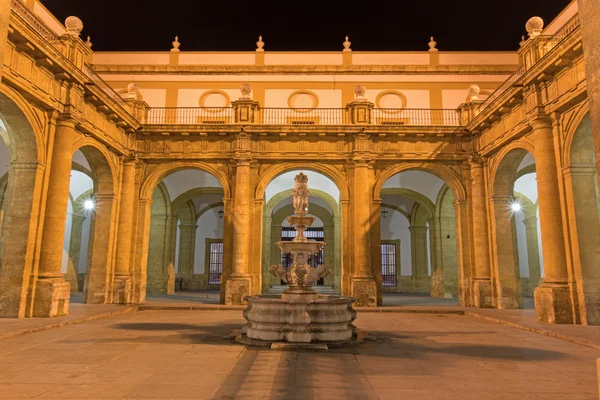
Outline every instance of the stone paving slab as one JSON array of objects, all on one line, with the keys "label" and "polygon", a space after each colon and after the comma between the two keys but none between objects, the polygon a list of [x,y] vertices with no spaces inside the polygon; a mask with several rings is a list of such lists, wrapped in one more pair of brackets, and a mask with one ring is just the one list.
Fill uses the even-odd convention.
[{"label": "stone paving slab", "polygon": [[113,316],[0,341],[0,399],[18,398],[41,399],[316,399],[439,399],[447,400],[490,399],[542,400],[547,399],[598,399],[596,359],[600,357],[600,351],[565,341],[477,318],[451,314],[377,313],[360,313],[356,326],[378,337],[378,341],[347,349],[311,350],[271,350],[260,348],[249,348],[221,338],[245,323],[238,310],[219,311],[147,311]]},{"label": "stone paving slab", "polygon": [[70,304],[70,312],[67,316],[51,318],[25,318],[21,319],[13,318],[0,318],[0,340],[11,338],[17,336],[79,323],[121,314],[137,311],[138,306],[99,305],[75,304]]}]

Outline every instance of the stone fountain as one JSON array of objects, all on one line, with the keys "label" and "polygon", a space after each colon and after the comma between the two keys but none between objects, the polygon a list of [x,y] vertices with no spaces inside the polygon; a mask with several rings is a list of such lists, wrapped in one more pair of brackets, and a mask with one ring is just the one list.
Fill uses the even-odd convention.
[{"label": "stone fountain", "polygon": [[356,317],[356,311],[351,307],[355,299],[343,296],[320,295],[312,287],[318,280],[330,274],[330,267],[321,265],[314,269],[308,265],[309,254],[316,254],[325,246],[324,242],[308,240],[305,235],[306,228],[311,226],[315,218],[308,215],[308,200],[310,193],[308,189],[308,177],[301,172],[295,178],[295,186],[292,192],[295,215],[288,217],[287,221],[294,227],[297,233],[293,241],[280,241],[275,244],[285,253],[291,253],[293,262],[292,267],[286,268],[281,265],[270,266],[270,272],[281,278],[290,287],[281,295],[260,295],[247,297],[248,306],[243,314],[248,323],[242,331],[241,342],[251,344],[266,345],[278,342],[293,344],[301,344],[318,343],[331,344],[357,341],[357,330],[352,323]]}]

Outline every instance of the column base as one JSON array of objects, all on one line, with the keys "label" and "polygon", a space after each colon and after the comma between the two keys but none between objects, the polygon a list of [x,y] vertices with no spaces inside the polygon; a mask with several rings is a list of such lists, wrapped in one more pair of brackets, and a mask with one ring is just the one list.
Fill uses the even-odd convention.
[{"label": "column base", "polygon": [[435,271],[431,276],[430,287],[430,293],[431,297],[436,298],[445,298],[444,278],[443,275]]},{"label": "column base", "polygon": [[70,283],[63,279],[57,278],[55,279],[38,279],[36,283],[35,295],[33,311],[33,317],[48,318],[67,315],[69,311],[70,297]]},{"label": "column base", "polygon": [[227,280],[225,287],[225,304],[230,305],[247,305],[246,297],[250,295],[251,280],[250,277],[232,277]]},{"label": "column base", "polygon": [[498,304],[498,308],[503,309],[519,309],[523,308],[522,297],[522,290],[520,281],[513,278],[507,278],[505,279],[499,279]]},{"label": "column base", "polygon": [[357,278],[352,278],[351,287],[351,297],[356,298],[356,302],[353,304],[357,307],[377,307],[377,286],[374,280],[371,278],[355,277]]},{"label": "column base", "polygon": [[490,278],[472,278],[473,302],[473,307],[480,308],[493,308],[492,291],[492,286]]},{"label": "column base", "polygon": [[574,324],[571,299],[569,287],[567,285],[543,283],[534,290],[535,307],[538,321],[557,324]]},{"label": "column base", "polygon": [[127,276],[121,277],[115,277],[114,281],[113,296],[113,304],[131,304],[133,295],[133,283],[131,277]]}]

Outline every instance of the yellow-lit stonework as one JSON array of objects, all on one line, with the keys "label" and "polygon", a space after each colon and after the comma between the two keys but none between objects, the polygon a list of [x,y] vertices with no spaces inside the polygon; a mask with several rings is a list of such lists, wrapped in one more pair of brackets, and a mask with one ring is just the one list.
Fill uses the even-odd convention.
[{"label": "yellow-lit stonework", "polygon": [[314,234],[327,244],[320,262],[333,268],[322,284],[329,291],[357,298],[357,306],[381,307],[384,292],[426,293],[433,297],[454,298],[465,307],[520,308],[533,296],[539,320],[553,323],[600,324],[600,229],[597,156],[590,109],[578,5],[573,1],[550,25],[533,17],[527,24],[528,35],[516,52],[450,52],[441,50],[433,37],[422,52],[363,52],[353,50],[349,37],[340,42],[340,51],[298,53],[269,51],[268,38],[259,38],[254,52],[186,52],[183,37],[162,52],[94,52],[90,37],[81,39],[82,21],[72,16],[62,25],[36,0],[0,0],[0,54],[3,58],[0,88],[0,134],[4,143],[0,184],[0,317],[53,317],[68,313],[71,292],[82,292],[85,303],[144,303],[147,294],[170,294],[180,290],[219,290],[222,304],[244,304],[246,296],[276,291],[280,281],[268,272],[285,257],[273,244],[291,231],[284,221],[292,213],[289,178],[302,169],[309,174],[311,193],[310,214],[319,222]]}]

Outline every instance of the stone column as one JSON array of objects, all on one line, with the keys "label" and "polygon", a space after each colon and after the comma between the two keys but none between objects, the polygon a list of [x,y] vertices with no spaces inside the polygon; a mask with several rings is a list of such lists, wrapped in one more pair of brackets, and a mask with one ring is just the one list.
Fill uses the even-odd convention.
[{"label": "stone column", "polygon": [[422,293],[429,292],[430,285],[428,272],[427,259],[427,242],[428,226],[410,226],[409,229],[411,236],[412,257],[413,265],[412,272],[413,288],[415,292]]},{"label": "stone column", "polygon": [[233,244],[233,264],[232,273],[226,284],[225,304],[246,304],[245,297],[250,294],[251,284],[251,278],[248,272],[249,254],[250,226],[250,160],[242,159],[237,162],[234,201]]},{"label": "stone column", "polygon": [[[12,0],[0,0],[0,60],[4,60],[4,53],[8,40],[8,31],[11,12],[11,8]],[[3,62],[0,62],[0,80],[2,75]]]},{"label": "stone column", "polygon": [[[180,234],[179,239],[178,273],[179,277],[184,277],[184,286],[186,280],[191,280],[194,272],[195,239],[198,225],[194,224],[180,224],[179,227]],[[205,264],[205,273],[208,273],[208,266]]]},{"label": "stone column", "polygon": [[474,307],[485,308],[493,307],[489,246],[487,209],[486,205],[485,184],[483,163],[478,160],[474,160],[470,163],[472,182],[472,196],[471,203],[473,223],[472,222],[474,247],[473,245],[475,267],[474,272],[475,276],[472,279],[472,298]]},{"label": "stone column", "polygon": [[[370,255],[371,273],[375,282],[377,290],[377,306],[383,305],[383,295],[382,272],[381,247],[381,199],[377,199],[372,201],[370,224]],[[374,175],[372,175],[372,179],[374,180]]]},{"label": "stone column", "polygon": [[430,284],[430,292],[432,297],[437,298],[444,298],[445,296],[444,277],[443,268],[441,240],[441,222],[440,218],[433,218],[429,220],[430,234],[431,279]]},{"label": "stone column", "polygon": [[68,314],[70,298],[70,284],[64,280],[61,270],[64,236],[66,224],[73,150],[73,143],[76,138],[75,125],[74,121],[59,121],[54,138],[48,182],[47,186],[48,190],[41,245],[39,266],[35,292],[33,312],[33,317],[54,317]]},{"label": "stone column", "polygon": [[[332,225],[324,225],[323,229],[324,231],[324,241],[326,245],[324,249],[324,257],[323,264],[330,267],[333,271],[336,267],[334,264],[334,259],[335,247],[333,238],[334,236],[334,229]],[[324,285],[334,287],[334,275],[333,273],[324,278]]]},{"label": "stone column", "polygon": [[526,240],[528,256],[529,274],[529,282],[527,290],[527,295],[532,296],[534,290],[538,285],[540,281],[541,275],[540,260],[539,256],[538,233],[537,224],[538,220],[535,215],[532,217],[524,219],[524,223],[526,232]]},{"label": "stone column", "polygon": [[[224,212],[223,225],[223,259],[220,292],[220,302],[225,304],[225,299],[226,285],[232,272],[233,256],[233,206],[231,198],[223,198],[223,208]],[[206,265],[204,270],[207,271]]]},{"label": "stone column", "polygon": [[135,192],[136,160],[126,160],[123,164],[118,224],[117,241],[118,246],[116,254],[115,275],[114,280],[113,303],[120,304],[130,304],[133,300],[132,262],[133,228],[134,223],[132,210],[135,200]]},{"label": "stone column", "polygon": [[71,233],[69,249],[69,257],[70,261],[68,265],[66,279],[71,285],[71,291],[76,292],[80,291],[84,288],[78,286],[78,273],[83,226],[86,216],[84,215],[72,214],[72,218]]},{"label": "stone column", "polygon": [[149,256],[149,249],[151,234],[151,212],[153,200],[150,198],[148,199],[140,198],[138,202],[138,225],[136,241],[136,253],[134,263],[133,292],[134,290],[133,303],[144,303],[146,299],[148,282]]},{"label": "stone column", "polygon": [[371,188],[369,176],[369,167],[367,162],[363,160],[356,160],[354,167],[354,175],[353,188],[354,196],[353,200],[354,220],[354,272],[351,284],[351,295],[357,299],[356,306],[368,306],[373,307],[377,305],[377,288],[371,272],[370,258],[370,222]]},{"label": "stone column", "polygon": [[262,285],[261,292],[266,293],[270,287],[270,276],[269,267],[274,264],[274,260],[271,256],[271,243],[272,217],[271,215],[267,215],[266,210],[263,209],[263,220],[262,253]]},{"label": "stone column", "polygon": [[586,77],[588,97],[590,102],[590,109],[597,173],[598,185],[600,188],[600,42],[598,39],[598,33],[600,30],[600,3],[596,0],[578,0],[579,16],[581,27],[584,55],[586,63]]},{"label": "stone column", "polygon": [[540,221],[545,277],[540,286],[535,289],[534,295],[536,311],[539,321],[554,323],[573,323],[573,315],[572,302],[568,282],[568,275],[564,236],[563,230],[561,205],[559,193],[558,174],[552,126],[549,120],[536,120],[532,122],[533,134],[533,142],[535,146],[535,153]]},{"label": "stone column", "polygon": [[[271,225],[271,236],[269,244],[270,258],[271,259],[269,267],[272,265],[277,265],[281,264],[281,251],[279,247],[274,244],[278,241],[282,240],[282,225]],[[277,285],[281,285],[281,278],[270,273],[269,274],[269,278],[267,282],[268,286]]]}]

